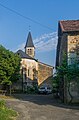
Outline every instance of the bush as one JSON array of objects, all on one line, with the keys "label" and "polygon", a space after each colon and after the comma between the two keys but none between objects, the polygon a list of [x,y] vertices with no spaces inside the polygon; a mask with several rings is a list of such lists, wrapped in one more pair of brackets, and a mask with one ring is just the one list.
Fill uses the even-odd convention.
[{"label": "bush", "polygon": [[34,86],[27,86],[27,90],[25,92],[29,94],[33,94],[38,93],[38,87]]},{"label": "bush", "polygon": [[28,86],[27,89],[27,93],[31,94],[29,93],[35,93],[35,88],[33,87]]}]

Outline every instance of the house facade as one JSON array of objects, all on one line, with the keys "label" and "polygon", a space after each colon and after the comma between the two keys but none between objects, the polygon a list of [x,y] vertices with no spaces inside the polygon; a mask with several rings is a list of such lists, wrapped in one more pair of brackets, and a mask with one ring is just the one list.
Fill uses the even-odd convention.
[{"label": "house facade", "polygon": [[[68,65],[70,65],[76,62],[74,61],[77,61],[78,63],[79,59],[79,20],[68,20],[66,21],[59,21],[58,26],[58,42],[57,47],[56,62],[56,67],[62,65],[63,57],[64,52],[66,55],[66,61]],[[66,81],[62,80],[62,84],[59,86],[63,89],[61,89],[62,92],[61,93],[62,99],[65,99],[65,97],[68,101],[70,98],[70,97],[68,93],[67,87],[65,87],[65,82]],[[72,95],[74,98],[78,98],[79,94],[77,86],[75,84],[71,86],[71,90],[70,90]]]},{"label": "house facade", "polygon": [[47,81],[51,81],[48,79],[50,76],[53,76],[53,67],[51,66],[40,62],[39,60],[35,59],[35,49],[34,44],[32,38],[31,32],[29,32],[25,46],[25,52],[21,50],[19,50],[18,49],[17,54],[20,55],[21,59],[21,65],[20,70],[22,77],[22,79],[20,80],[22,84],[21,83],[22,87],[22,91],[23,90],[26,88],[24,87],[36,85],[38,86],[42,85],[42,86],[46,85],[50,86],[52,85],[48,82],[43,82],[47,80]]}]

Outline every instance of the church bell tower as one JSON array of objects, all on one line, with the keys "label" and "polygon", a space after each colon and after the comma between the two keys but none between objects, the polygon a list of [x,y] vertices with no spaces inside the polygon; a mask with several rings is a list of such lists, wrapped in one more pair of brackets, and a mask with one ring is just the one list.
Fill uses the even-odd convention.
[{"label": "church bell tower", "polygon": [[32,38],[31,33],[30,31],[28,34],[28,35],[25,47],[25,53],[34,58],[35,54],[35,49]]}]

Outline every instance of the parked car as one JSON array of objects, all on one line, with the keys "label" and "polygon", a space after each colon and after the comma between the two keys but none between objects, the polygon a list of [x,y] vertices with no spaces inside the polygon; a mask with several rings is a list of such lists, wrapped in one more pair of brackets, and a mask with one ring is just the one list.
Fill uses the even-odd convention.
[{"label": "parked car", "polygon": [[46,87],[41,87],[38,89],[38,93],[41,94],[48,94],[52,93],[52,89],[50,87],[44,86]]}]

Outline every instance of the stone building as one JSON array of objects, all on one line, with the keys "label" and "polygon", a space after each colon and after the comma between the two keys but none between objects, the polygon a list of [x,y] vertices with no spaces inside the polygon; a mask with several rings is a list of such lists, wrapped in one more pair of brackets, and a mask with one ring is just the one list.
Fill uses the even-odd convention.
[{"label": "stone building", "polygon": [[51,83],[47,81],[50,81],[49,77],[53,75],[53,67],[49,65],[42,63],[36,59],[35,58],[35,49],[32,38],[31,33],[32,32],[29,32],[26,43],[25,48],[25,52],[21,50],[19,50],[18,49],[17,54],[20,55],[21,59],[21,66],[20,70],[21,69],[20,71],[22,75],[22,80],[21,78],[22,82],[21,81],[22,85],[22,89],[24,90],[24,87],[36,85],[38,86],[42,85],[46,85],[51,86]]},{"label": "stone building", "polygon": [[[74,63],[76,61],[74,60],[79,61],[79,20],[68,20],[66,21],[59,21],[58,26],[58,43],[57,47],[56,62],[56,67],[62,65],[63,53],[66,53],[66,60],[68,65],[70,65]],[[65,82],[63,80],[62,83],[63,83],[61,89],[62,87],[62,96],[63,100],[65,97],[67,100],[71,98],[70,97],[68,93],[66,88],[63,86],[65,86]],[[79,91],[77,87],[73,85],[73,88],[71,85],[71,94],[75,97],[73,98],[78,98],[79,94],[78,90]]]},{"label": "stone building", "polygon": [[38,85],[44,85],[52,87],[52,85],[51,80],[50,80],[53,75],[53,67],[44,63],[38,61]]}]

